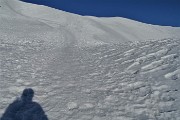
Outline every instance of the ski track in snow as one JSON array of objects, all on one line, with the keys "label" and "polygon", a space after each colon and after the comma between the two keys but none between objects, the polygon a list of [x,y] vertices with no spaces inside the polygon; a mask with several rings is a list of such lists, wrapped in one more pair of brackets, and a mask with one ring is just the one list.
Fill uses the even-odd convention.
[{"label": "ski track in snow", "polygon": [[34,41],[34,43],[22,44],[16,44],[1,42],[0,46],[1,76],[0,87],[4,89],[0,89],[0,113],[2,114],[7,106],[18,96],[19,96],[25,87],[32,87],[35,91],[35,101],[39,102],[43,107],[50,120],[148,120],[177,120],[180,118],[179,95],[179,90],[180,70],[179,63],[180,45],[179,40],[169,39],[164,39],[164,40],[152,42],[144,42],[136,44],[116,44],[112,45],[108,44],[88,47],[81,47],[73,46],[64,48],[58,51],[58,48],[54,47],[48,47],[43,43]]}]

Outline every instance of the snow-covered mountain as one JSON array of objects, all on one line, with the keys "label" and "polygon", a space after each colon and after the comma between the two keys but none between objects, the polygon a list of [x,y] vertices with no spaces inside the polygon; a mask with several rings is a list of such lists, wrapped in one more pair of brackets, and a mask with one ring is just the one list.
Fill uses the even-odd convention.
[{"label": "snow-covered mountain", "polygon": [[[66,36],[71,36],[76,44],[84,45],[85,44],[91,44],[114,43],[125,43],[129,41],[137,41],[154,40],[166,38],[179,37],[180,28],[164,27],[152,25],[149,25],[131,20],[123,18],[106,18],[86,17],[64,12],[59,10],[57,10],[43,6],[34,5],[25,3],[15,0],[1,0],[1,12],[0,10],[1,18],[1,27],[1,31],[5,31],[10,32],[14,31],[16,33],[8,35],[10,39],[14,38],[13,43],[16,37],[25,38],[30,38],[27,34],[31,31],[35,38],[36,39],[45,39],[49,41],[57,40],[61,42],[64,40]],[[3,37],[1,34],[1,39],[8,39],[5,33]],[[48,40],[52,38],[54,40]],[[48,37],[51,36],[51,38]]]},{"label": "snow-covered mountain", "polygon": [[44,6],[36,5],[15,0],[0,0],[0,61],[1,65],[0,70],[0,117],[7,107],[16,97],[21,95],[23,89],[28,87],[33,88],[35,92],[35,96],[34,100],[40,103],[48,116],[49,120],[149,120],[180,120],[180,96],[179,92],[180,88],[180,31],[180,27],[161,26],[146,24],[124,18],[117,17],[111,18],[100,18],[89,16],[82,16],[69,13]]}]

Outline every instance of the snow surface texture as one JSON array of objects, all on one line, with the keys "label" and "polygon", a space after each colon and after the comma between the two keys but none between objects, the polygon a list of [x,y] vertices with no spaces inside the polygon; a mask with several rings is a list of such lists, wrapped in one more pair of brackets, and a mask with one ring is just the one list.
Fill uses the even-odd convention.
[{"label": "snow surface texture", "polygon": [[50,120],[149,120],[180,120],[180,57],[180,28],[166,27],[146,24],[122,18],[99,18],[87,16],[81,16],[57,10],[43,6],[35,5],[14,0],[0,0],[0,85],[0,117],[9,104],[20,95],[25,88],[29,87],[33,88],[35,92],[35,96],[34,100],[41,104],[47,115]]}]

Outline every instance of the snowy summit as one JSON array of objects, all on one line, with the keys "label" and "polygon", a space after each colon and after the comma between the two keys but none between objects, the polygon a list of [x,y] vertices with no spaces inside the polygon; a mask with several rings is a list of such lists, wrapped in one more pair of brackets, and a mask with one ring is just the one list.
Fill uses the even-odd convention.
[{"label": "snowy summit", "polygon": [[49,120],[180,120],[180,31],[180,27],[160,26],[147,24],[119,17],[107,18],[100,18],[89,16],[82,16],[58,10],[44,6],[36,5],[22,2],[18,0],[0,0],[0,80],[0,119],[10,104],[20,96],[24,89],[31,88],[35,91],[34,100],[41,105]]}]

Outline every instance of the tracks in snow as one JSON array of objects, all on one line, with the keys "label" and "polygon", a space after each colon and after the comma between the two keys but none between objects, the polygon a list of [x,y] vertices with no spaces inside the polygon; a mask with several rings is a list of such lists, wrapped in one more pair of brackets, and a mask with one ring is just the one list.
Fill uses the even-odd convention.
[{"label": "tracks in snow", "polygon": [[39,42],[21,45],[10,44],[1,42],[0,46],[1,58],[1,79],[0,84],[2,89],[0,91],[0,103],[0,112],[3,113],[8,104],[12,102],[15,97],[21,94],[22,90],[26,87],[32,87],[35,91],[36,95],[35,100],[41,104],[47,113],[50,120],[103,120],[142,120],[146,119],[159,120],[178,120],[180,117],[179,96],[179,79],[180,81],[179,64],[180,44],[178,40],[165,39],[160,41],[128,45],[129,44],[107,45],[103,45],[92,47],[79,48],[74,46],[70,49],[62,51],[58,48],[53,48],[46,46],[43,42]]}]

